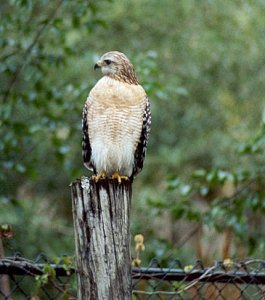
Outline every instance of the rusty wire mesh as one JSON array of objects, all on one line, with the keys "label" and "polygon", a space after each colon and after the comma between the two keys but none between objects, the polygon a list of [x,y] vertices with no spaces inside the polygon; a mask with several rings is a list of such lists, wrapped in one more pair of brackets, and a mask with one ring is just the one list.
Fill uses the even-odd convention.
[{"label": "rusty wire mesh", "polygon": [[[162,299],[205,300],[238,300],[242,299],[247,300],[265,299],[265,260],[252,259],[241,262],[235,262],[229,261],[221,262],[217,262],[211,267],[205,267],[199,261],[192,265],[185,266],[179,261],[173,261],[170,266],[166,268],[160,267],[157,260],[153,260],[148,267],[134,268],[132,273],[133,285],[132,300],[139,300],[146,299],[155,300]],[[6,300],[27,299],[33,300],[46,299],[76,299],[76,284],[74,272],[73,268],[67,268],[63,265],[50,262],[43,256],[39,256],[34,262],[18,256],[11,257],[0,259],[0,299]]]}]

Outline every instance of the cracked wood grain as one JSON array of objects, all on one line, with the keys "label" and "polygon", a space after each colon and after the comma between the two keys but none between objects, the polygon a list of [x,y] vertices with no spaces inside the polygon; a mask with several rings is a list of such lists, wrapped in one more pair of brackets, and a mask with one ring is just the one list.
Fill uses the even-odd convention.
[{"label": "cracked wood grain", "polygon": [[88,178],[83,178],[72,182],[71,187],[75,238],[77,263],[78,295],[78,300],[127,300],[131,299],[131,267],[130,244],[130,217],[131,195],[131,181],[123,181],[120,185],[114,180],[107,179],[96,182]]}]

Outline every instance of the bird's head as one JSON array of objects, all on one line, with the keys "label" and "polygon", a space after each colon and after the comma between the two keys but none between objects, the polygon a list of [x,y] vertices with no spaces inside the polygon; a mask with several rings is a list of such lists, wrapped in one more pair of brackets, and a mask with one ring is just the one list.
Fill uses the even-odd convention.
[{"label": "bird's head", "polygon": [[114,79],[132,84],[138,84],[138,83],[134,70],[133,66],[125,54],[122,53],[117,51],[112,51],[104,54],[96,64],[95,63],[94,69],[101,68],[103,75],[108,76]]}]

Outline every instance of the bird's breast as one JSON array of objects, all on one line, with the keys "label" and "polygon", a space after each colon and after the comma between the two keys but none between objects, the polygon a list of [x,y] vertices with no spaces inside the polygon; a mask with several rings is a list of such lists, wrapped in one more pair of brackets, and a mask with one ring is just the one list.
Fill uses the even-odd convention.
[{"label": "bird's breast", "polygon": [[91,146],[93,163],[98,171],[103,169],[108,173],[118,171],[122,171],[124,175],[131,176],[133,166],[135,150],[139,142],[143,124],[143,116],[146,103],[146,97],[143,93],[140,100],[139,93],[135,93],[135,99],[133,96],[133,91],[126,89],[127,93],[121,88],[116,87],[112,88],[108,85],[109,90],[106,90],[106,85],[103,85],[104,89],[94,88],[91,92],[87,101],[88,111],[87,119],[89,135]]}]

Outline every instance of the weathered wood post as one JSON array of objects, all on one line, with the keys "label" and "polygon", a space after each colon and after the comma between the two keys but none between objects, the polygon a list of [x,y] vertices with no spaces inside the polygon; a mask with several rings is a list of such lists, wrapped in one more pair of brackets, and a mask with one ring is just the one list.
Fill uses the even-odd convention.
[{"label": "weathered wood post", "polygon": [[130,215],[131,193],[131,181],[123,181],[120,185],[116,180],[106,179],[96,182],[88,178],[83,178],[72,182],[71,187],[73,212],[75,236],[77,263],[78,295],[78,300],[127,300],[131,299],[131,267],[130,244]]}]

